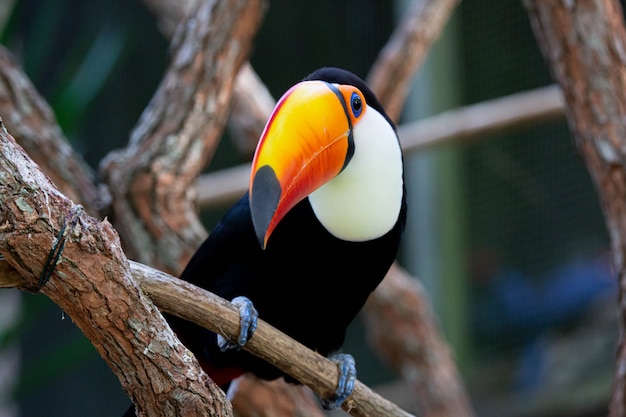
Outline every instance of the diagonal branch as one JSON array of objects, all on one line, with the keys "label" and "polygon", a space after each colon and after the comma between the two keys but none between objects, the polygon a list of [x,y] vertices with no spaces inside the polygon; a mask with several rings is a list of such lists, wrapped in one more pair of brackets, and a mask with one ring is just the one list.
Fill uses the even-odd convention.
[{"label": "diagonal branch", "polygon": [[[233,93],[234,97],[228,123],[232,139],[234,144],[242,156],[251,158],[254,152],[259,135],[274,106],[274,101],[269,91],[255,72],[250,63],[246,61],[237,75]],[[150,9],[157,19],[159,28],[162,33],[167,39],[171,39],[178,24],[182,21],[189,11],[198,0],[143,0],[149,10]]]},{"label": "diagonal branch", "polygon": [[172,43],[173,56],[170,66],[153,98],[133,131],[129,145],[125,150],[111,153],[101,165],[101,172],[112,193],[113,220],[130,255],[135,259],[173,273],[178,273],[207,234],[197,216],[193,183],[215,150],[225,124],[230,107],[231,95],[236,74],[249,53],[252,40],[265,9],[264,0],[230,0],[226,1],[201,1],[180,26]]},{"label": "diagonal branch", "polygon": [[[231,303],[207,291],[157,270],[142,264],[130,261],[130,271],[133,277],[161,310],[183,318],[228,337],[236,338],[239,333],[239,311]],[[331,395],[334,391],[338,373],[336,364],[301,344],[260,319],[258,327],[252,339],[245,345],[245,349],[271,363],[298,380],[309,386],[319,395],[325,397]],[[363,416],[412,417],[392,403],[379,396],[362,383],[357,381],[353,395],[343,407],[354,417]],[[32,285],[5,262],[0,260],[0,287],[26,287]]]},{"label": "diagonal branch", "polygon": [[[227,301],[209,292],[182,281],[150,269],[140,264],[133,263],[133,274],[143,288],[158,306],[164,310],[231,338],[236,338],[239,333],[239,311]],[[322,398],[326,398],[334,392],[338,375],[336,364],[308,348],[264,322],[259,320],[259,325],[253,337],[244,348],[264,360],[275,365],[280,369],[311,388]],[[354,393],[342,407],[353,416],[369,416],[408,417],[411,415],[376,394],[361,382],[356,381]]]},{"label": "diagonal branch", "polygon": [[[413,303],[405,306],[404,315],[390,315],[388,310],[387,317],[404,324],[404,328],[411,329],[412,337],[422,340],[423,349],[416,353],[408,349],[393,350],[402,360],[389,359],[416,390],[416,395],[421,401],[420,406],[427,416],[461,415],[472,416],[473,412],[449,350],[440,350],[445,343],[434,322],[432,314],[422,292],[417,291],[410,278],[395,267],[370,298],[364,309],[365,317],[383,314],[380,309],[386,305],[381,297],[385,294],[392,299],[406,296],[405,290],[414,295]],[[400,26],[395,32],[370,73],[369,82],[392,118],[398,119],[412,79],[429,48],[439,34],[458,1],[431,1],[414,1]],[[262,119],[257,124],[258,130],[254,136],[258,137],[267,116],[271,111],[271,103],[255,102],[258,111],[251,113]],[[393,351],[386,348],[385,344],[394,343],[398,338],[373,338],[379,343],[379,350],[383,353]],[[247,169],[237,168],[232,171],[246,179]],[[428,374],[432,380],[417,381],[421,374]],[[403,369],[418,369],[419,372],[403,373]],[[434,361],[424,360],[435,357]]]},{"label": "diagonal branch", "polygon": [[[145,227],[120,228],[132,253],[133,246],[149,248],[144,252],[135,251],[135,257],[145,254],[148,262],[155,264],[160,257],[166,260],[161,267],[174,272],[190,253],[189,248],[180,249],[179,242],[192,242],[194,249],[204,233],[195,216],[188,216],[192,208],[188,185],[199,171],[199,159],[205,160],[209,158],[215,142],[213,133],[205,135],[197,132],[207,133],[195,124],[208,115],[194,111],[215,108],[204,105],[203,98],[208,98],[208,103],[226,104],[216,107],[218,111],[228,107],[228,93],[232,85],[234,70],[220,79],[223,88],[203,90],[204,84],[193,84],[202,78],[197,71],[211,73],[211,67],[205,68],[202,64],[211,62],[197,46],[208,45],[203,28],[216,27],[225,22],[223,30],[215,29],[215,33],[233,33],[228,31],[238,26],[231,21],[218,18],[218,6],[243,7],[241,3],[232,2],[216,4],[211,2],[204,3],[180,29],[174,48],[175,54],[174,65],[182,63],[181,74],[166,77],[160,89],[135,130],[131,144],[125,153],[111,154],[107,164],[103,164],[103,172],[120,170],[131,176],[111,176],[107,179],[116,200],[124,204],[127,198],[132,202],[116,212],[115,224],[140,225],[144,222]],[[200,95],[182,97],[182,102],[177,102],[175,96],[168,95],[180,81],[183,86],[182,91],[200,91]],[[222,58],[227,58],[227,68],[235,68],[239,56],[234,57],[217,46],[213,51]],[[223,124],[222,114],[212,114],[216,120],[209,118],[209,126],[204,128],[211,132],[220,131]],[[193,136],[202,138],[199,154],[190,152]],[[156,205],[166,209],[157,212],[156,220],[152,220],[153,213],[147,208]],[[182,221],[169,216],[170,212],[187,215]],[[179,164],[168,159],[171,155],[183,155],[178,160]],[[188,175],[182,182],[182,189],[178,188],[178,177]],[[180,241],[173,242],[169,240],[172,235]],[[127,213],[133,213],[128,219],[122,218]],[[237,22],[247,20],[239,16]],[[237,16],[239,12],[232,12],[231,16]],[[443,20],[437,20],[438,24],[443,25]],[[219,101],[210,101],[217,96]]]},{"label": "diagonal branch", "polygon": [[193,355],[180,343],[151,301],[136,285],[131,276],[130,264],[121,250],[117,233],[107,221],[100,222],[89,215],[58,191],[50,181],[0,124],[0,254],[26,280],[22,288],[37,291],[39,278],[53,248],[60,248],[58,263],[51,264],[54,272],[48,282],[40,291],[62,308],[90,341],[119,379],[122,386],[139,407],[140,414],[153,416],[178,414],[188,416],[231,415],[230,406],[219,389],[202,371]]}]

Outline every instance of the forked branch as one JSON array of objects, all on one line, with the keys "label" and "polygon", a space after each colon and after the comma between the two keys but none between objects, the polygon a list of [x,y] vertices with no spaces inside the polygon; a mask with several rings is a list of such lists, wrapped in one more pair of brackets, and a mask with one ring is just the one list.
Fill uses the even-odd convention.
[{"label": "forked branch", "polygon": [[[220,393],[211,396],[195,395],[194,391],[216,390],[189,353],[174,336],[162,317],[143,293],[135,287],[131,274],[144,290],[161,309],[228,336],[237,337],[239,324],[239,311],[229,303],[213,294],[141,264],[128,261],[121,251],[117,235],[108,222],[99,222],[86,214],[58,191],[4,129],[0,129],[0,189],[3,200],[0,209],[0,253],[7,260],[0,262],[0,287],[16,286],[24,289],[37,290],[37,280],[51,249],[59,244],[59,239],[66,239],[52,278],[41,290],[63,309],[90,340],[120,379],[124,387],[137,404],[145,404],[149,415],[158,415],[174,411],[179,415],[229,415],[230,410]],[[246,345],[247,349],[310,387],[323,398],[333,393],[338,375],[336,365],[264,323],[260,324],[252,340]],[[353,416],[411,416],[382,398],[358,381],[354,393],[344,406]],[[154,390],[135,390],[144,385],[153,386]],[[151,392],[155,398],[141,398]],[[61,231],[70,226],[67,235]]]}]

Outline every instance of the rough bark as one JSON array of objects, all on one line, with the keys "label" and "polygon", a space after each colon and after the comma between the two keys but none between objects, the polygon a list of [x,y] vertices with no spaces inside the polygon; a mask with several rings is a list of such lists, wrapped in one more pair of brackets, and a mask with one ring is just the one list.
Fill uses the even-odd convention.
[{"label": "rough bark", "polygon": [[[171,415],[199,416],[231,414],[230,406],[219,389],[201,370],[193,355],[179,342],[155,306],[139,288],[131,276],[129,263],[121,250],[118,235],[107,220],[101,222],[90,216],[61,193],[16,143],[2,125],[0,129],[0,254],[27,280],[22,288],[42,292],[58,304],[92,343],[119,379],[122,386],[139,407],[140,415],[160,416]],[[50,280],[39,290],[38,283],[52,248],[62,240],[64,243]]]},{"label": "rough bark", "polygon": [[[157,305],[164,310],[231,338],[237,338],[239,327],[239,311],[227,301],[204,290],[161,273],[154,273],[141,264],[132,263],[133,273],[143,288]],[[338,375],[338,370],[336,364],[308,348],[259,319],[259,324],[253,338],[243,348],[275,366],[309,387],[322,398],[326,398],[334,392]],[[249,377],[245,384],[247,389],[259,394],[272,395],[258,400],[252,399],[240,399],[235,402],[264,407],[259,409],[242,409],[242,413],[252,414],[255,410],[261,410],[266,415],[275,415],[276,410],[297,410],[304,415],[318,415],[319,410],[308,394],[299,387],[276,381],[269,385]],[[356,381],[353,394],[343,405],[344,410],[356,417],[410,417],[410,415],[376,394],[361,382]],[[298,406],[292,403],[297,400]]]},{"label": "rough bark", "polygon": [[[252,157],[259,136],[258,132],[262,130],[274,104],[271,94],[255,72],[250,63],[246,61],[237,75],[233,93],[234,97],[228,122],[228,126],[234,145],[239,151],[242,157]],[[181,22],[197,0],[178,1],[174,0],[143,0],[146,5],[152,12],[158,20],[158,25],[163,35],[168,39],[172,37],[177,26]]]},{"label": "rough bark", "polygon": [[611,402],[609,415],[615,417],[626,415],[626,340],[624,336],[626,326],[626,123],[626,38],[622,8],[617,0],[590,0],[566,2],[553,0],[525,0],[524,4],[528,12],[532,29],[553,76],[563,90],[566,115],[577,148],[589,171],[599,196],[611,242],[612,262],[620,282],[619,305],[621,316],[621,330],[618,344]]},{"label": "rough bark", "polygon": [[[243,156],[251,156],[259,136],[272,109],[274,102],[268,90],[258,77],[248,62],[242,65],[236,77],[233,92],[234,96],[229,114],[228,125],[235,145]],[[310,401],[311,392],[289,384],[281,380],[273,383],[270,390],[267,384],[261,383],[256,379],[246,375],[238,387],[245,387],[245,391],[238,390],[233,400],[239,415],[277,416],[290,416],[293,409],[300,415],[318,416],[321,412],[317,401]],[[184,2],[165,0],[144,0],[144,2],[157,18],[161,31],[166,38],[172,38],[174,29],[185,17],[190,9],[196,4],[196,0],[191,0]],[[182,262],[190,253],[190,249],[195,248],[199,245],[196,236],[186,235],[187,239],[191,238],[184,249],[185,257],[179,257],[178,261]],[[251,396],[262,396],[265,401],[256,401]],[[247,171],[244,175],[247,181],[249,175]],[[238,198],[243,192],[236,191]],[[179,271],[185,264],[178,265]],[[192,184],[185,184],[186,189]],[[179,245],[181,241],[172,243]]]},{"label": "rough bark", "polygon": [[[370,317],[383,316],[396,321],[383,323],[377,320],[367,320],[366,331],[371,334],[376,348],[395,368],[413,388],[424,416],[473,416],[474,413],[451,354],[436,324],[425,295],[413,282],[414,278],[394,267],[364,307],[364,314]],[[378,59],[368,78],[369,82],[385,108],[393,119],[398,119],[413,77],[423,60],[428,49],[434,41],[458,2],[454,1],[414,1]],[[402,343],[399,348],[390,348],[399,339],[376,337],[382,331],[387,331],[390,327],[403,329],[405,339],[420,339],[422,348],[416,352],[409,344]],[[261,118],[271,113],[268,103],[258,101],[253,104],[259,109],[254,114]],[[399,309],[389,310],[388,299],[401,299],[407,301],[399,315]],[[419,380],[425,374],[433,378],[431,383]],[[264,118],[256,135],[260,134]]]},{"label": "rough bark", "polygon": [[125,150],[111,153],[102,164],[101,172],[112,193],[113,221],[121,236],[130,257],[168,272],[178,273],[207,234],[198,218],[195,203],[194,182],[216,148],[230,109],[231,95],[236,74],[246,58],[266,5],[263,0],[198,1],[197,7],[179,27],[172,43],[173,57],[169,68],[157,91],[133,131],[129,145]]},{"label": "rough bark", "polygon": [[[208,41],[207,31],[224,35],[225,43],[242,35],[244,39],[252,25],[239,24],[248,21],[246,17],[238,16],[236,24],[226,19],[218,18],[220,12],[236,3],[206,2],[182,25],[173,44],[174,57],[172,67],[134,132],[129,148],[121,154],[112,154],[103,168],[116,200],[121,205],[115,207],[115,223],[123,225],[120,229],[132,253],[134,247],[140,248],[147,258],[140,258],[138,248],[134,253],[135,257],[169,271],[177,272],[204,235],[192,207],[191,183],[214,148],[217,134],[223,125],[224,117],[220,110],[228,107],[228,97],[239,56],[212,44],[209,53],[202,49],[215,40]],[[230,70],[212,87],[219,86],[213,90],[203,82],[211,71],[210,63],[222,60]],[[194,154],[191,150],[193,139],[200,137],[201,144]],[[201,94],[177,96],[175,91],[199,91]],[[209,126],[200,126],[200,120],[205,120],[209,115]],[[156,207],[164,211],[149,212],[148,207]],[[412,72],[417,69],[416,61],[411,60]],[[218,109],[217,113],[206,113],[206,109]],[[258,116],[263,119],[257,125],[262,127],[266,117]],[[443,25],[443,19],[438,19],[435,25]],[[165,259],[163,264],[156,263],[159,258]],[[235,7],[245,8],[240,1]],[[427,8],[438,2],[428,2]],[[178,241],[168,240],[174,235]],[[430,37],[434,32],[423,32]],[[214,52],[213,61],[208,57]],[[270,114],[264,110],[258,114]],[[238,11],[231,12],[236,16]]]},{"label": "rough bark", "polygon": [[[162,310],[190,321],[233,339],[238,336],[239,326],[239,311],[231,303],[211,293],[142,264],[130,261],[130,270],[134,278],[157,306]],[[258,327],[253,338],[246,344],[245,349],[273,364],[296,379],[313,388],[319,396],[325,398],[333,393],[338,375],[337,365],[259,319]],[[241,394],[236,397],[234,403],[240,405],[240,415],[258,415],[256,410],[262,410],[265,415],[283,415],[322,416],[321,412],[310,392],[304,390],[302,386],[287,385],[280,381],[264,382],[249,376],[238,382]],[[354,393],[342,407],[355,417],[410,417],[412,416],[376,394],[357,380]],[[10,272],[6,261],[0,261],[0,271],[6,271],[6,275],[0,275],[0,287],[26,287],[30,284],[23,276]],[[111,304],[110,310],[117,308]]]}]

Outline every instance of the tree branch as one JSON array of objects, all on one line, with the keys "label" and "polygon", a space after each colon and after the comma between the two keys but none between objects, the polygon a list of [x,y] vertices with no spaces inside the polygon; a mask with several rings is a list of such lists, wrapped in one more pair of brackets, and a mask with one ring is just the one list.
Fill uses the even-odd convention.
[{"label": "tree branch", "polygon": [[263,130],[275,104],[275,100],[250,64],[246,62],[242,67],[239,73],[235,84],[233,106],[229,119],[228,125],[234,145],[242,156],[252,159],[260,134]]},{"label": "tree branch", "polygon": [[26,279],[23,288],[33,291],[39,290],[38,283],[52,249],[62,243],[58,261],[52,263],[54,272],[49,281],[40,291],[62,308],[91,342],[121,382],[122,386],[138,406],[141,415],[171,415],[175,413],[186,416],[231,415],[230,406],[219,389],[202,371],[193,355],[180,343],[153,304],[136,285],[131,276],[129,263],[121,250],[117,233],[107,221],[100,222],[84,213],[81,208],[61,194],[0,124],[0,255]]},{"label": "tree branch", "polygon": [[[239,333],[239,311],[227,301],[209,292],[185,282],[155,271],[150,274],[148,268],[140,264],[133,264],[133,271],[141,286],[150,296],[156,304],[164,310],[209,329],[214,332],[223,334],[231,338],[236,338]],[[309,387],[321,397],[326,398],[333,394],[338,378],[337,365],[326,358],[308,348],[259,319],[259,325],[253,337],[243,348],[272,364]],[[411,416],[392,403],[380,397],[363,384],[357,380],[354,392],[342,407],[354,417],[363,416]]]},{"label": "tree branch", "polygon": [[[416,396],[422,400],[420,407],[430,416],[464,415],[472,416],[473,412],[457,371],[452,356],[447,349],[435,355],[435,351],[446,345],[433,321],[433,317],[426,302],[416,302],[404,306],[404,316],[398,315],[392,317],[412,332],[411,336],[405,334],[404,337],[428,337],[420,341],[424,347],[416,356],[410,349],[402,351],[401,360],[388,359],[417,391]],[[404,102],[409,84],[427,50],[438,35],[457,2],[453,1],[431,1],[426,2],[414,1],[402,23],[395,32],[371,73],[370,83],[392,118],[397,119]],[[403,291],[410,291],[415,296],[411,301],[422,300],[424,294],[415,290],[408,275],[399,273],[397,268],[392,271],[371,296],[363,311],[371,316],[380,315],[381,293],[393,298],[402,298]],[[435,377],[435,381],[455,381],[450,393],[445,385],[434,383],[430,385],[417,383],[419,372],[407,373],[402,371],[407,368],[420,370]],[[259,110],[256,114],[263,117],[271,112],[271,108]],[[379,349],[383,354],[391,351],[380,345]],[[428,357],[438,358],[436,362],[421,360]],[[387,343],[385,338],[372,338],[381,343]],[[406,47],[411,52],[407,60]],[[235,173],[240,174],[244,170],[236,169]],[[368,328],[372,333],[377,330]],[[256,136],[260,136],[260,129]],[[427,327],[430,331],[424,332]]]},{"label": "tree branch", "polygon": [[[197,240],[201,233],[197,233],[197,219],[188,217],[179,223],[174,223],[174,217],[168,217],[169,209],[175,214],[189,213],[189,206],[181,207],[191,200],[188,190],[189,178],[183,181],[183,191],[170,188],[181,174],[178,170],[191,166],[190,177],[197,175],[198,169],[197,159],[188,160],[179,165],[167,163],[167,157],[179,153],[183,154],[182,160],[194,154],[185,152],[192,142],[190,138],[200,129],[194,122],[207,116],[198,117],[194,110],[205,108],[204,105],[197,106],[196,98],[203,99],[194,95],[194,101],[183,96],[183,102],[170,108],[166,107],[172,104],[173,100],[161,100],[156,95],[137,127],[129,148],[131,157],[146,158],[142,160],[153,162],[133,164],[131,160],[119,160],[115,162],[123,169],[134,166],[135,170],[129,178],[133,178],[133,186],[125,187],[130,181],[124,181],[124,177],[111,177],[108,181],[112,186],[112,190],[118,193],[117,201],[122,201],[135,195],[141,196],[115,213],[122,216],[126,213],[134,213],[127,222],[116,217],[120,224],[141,224],[140,219],[147,227],[143,229],[134,229],[125,234],[127,243],[144,248],[145,244],[155,241],[159,242],[155,249],[153,245],[146,252],[153,262],[161,256],[173,253],[176,257],[168,260],[162,267],[171,271],[185,259],[185,254],[191,252],[185,249],[180,252],[171,249],[179,248],[178,243],[167,242],[160,238],[174,236],[168,230],[183,230],[183,237],[189,241]],[[176,74],[169,79],[166,77],[159,91],[163,91],[162,97],[172,99],[167,93],[173,91],[178,82],[197,81],[197,72],[194,73],[195,64],[206,62],[201,58],[202,54],[193,52],[197,44],[175,47],[176,55],[173,65],[183,63],[183,67],[178,69],[187,74],[187,78],[178,79]],[[190,33],[194,30],[208,26],[202,24],[189,28],[189,22],[196,23],[194,19],[213,16],[200,6],[198,11],[179,32],[177,45],[185,45],[185,39],[199,38],[203,39],[203,33]],[[221,91],[228,92],[231,85],[232,76],[229,72],[224,81],[225,87],[206,94],[209,100]],[[158,212],[157,220],[153,222],[150,218],[154,213],[148,213],[148,208],[156,204],[166,206],[165,212]],[[200,153],[208,160],[215,142],[209,142],[208,146],[201,149]],[[202,85],[190,83],[183,91],[202,90]],[[175,111],[179,109],[197,118],[190,120]],[[217,115],[217,123],[211,127],[218,131],[223,120]],[[163,139],[178,137],[184,140],[179,144],[180,140],[168,141]],[[153,142],[147,139],[155,132],[157,139]],[[227,22],[225,32],[234,26],[231,21],[229,27]],[[167,203],[172,203],[178,207],[167,207]],[[112,154],[109,162],[118,156]],[[141,181],[135,181],[136,177],[141,177]],[[195,106],[188,106],[193,101]],[[109,167],[105,163],[104,170]],[[197,247],[197,241],[192,247]],[[230,15],[237,15],[236,11]],[[224,22],[218,19],[218,23]],[[263,119],[261,126],[265,123]]]},{"label": "tree branch", "polygon": [[441,145],[452,142],[468,141],[480,139],[501,132],[505,132],[563,117],[563,99],[560,89],[555,85],[517,93],[454,109],[417,121],[402,125],[398,128],[401,143],[405,153],[424,149],[430,146]]},{"label": "tree branch", "polygon": [[143,2],[147,7],[157,18],[157,25],[162,34],[168,39],[173,37],[175,30],[189,12],[194,8],[198,1],[199,0],[143,0]]},{"label": "tree branch", "polygon": [[252,40],[265,9],[264,0],[198,1],[197,7],[180,26],[172,43],[173,57],[169,68],[152,100],[133,131],[129,145],[124,151],[111,153],[101,165],[101,172],[113,195],[114,222],[130,255],[135,259],[173,273],[178,273],[207,234],[197,216],[193,183],[215,150],[228,114],[235,77],[248,54]]},{"label": "tree branch", "polygon": [[619,305],[621,310],[621,329],[616,361],[609,415],[615,417],[626,415],[626,342],[625,336],[626,320],[626,206],[626,107],[626,66],[626,32],[621,5],[615,0],[564,2],[553,0],[525,0],[524,4],[527,9],[533,31],[554,78],[560,86],[564,94],[566,115],[577,147],[589,171],[599,194],[611,243],[613,264],[620,281]]},{"label": "tree branch", "polygon": [[[262,131],[274,105],[274,100],[266,86],[262,82],[250,64],[245,62],[237,75],[233,93],[234,97],[228,121],[228,126],[234,144],[239,151],[242,157],[252,158],[259,137],[258,132]],[[142,0],[157,18],[159,27],[164,36],[169,39],[173,36],[175,28],[184,18],[197,0],[180,1],[176,0]]]},{"label": "tree branch", "polygon": [[[161,310],[185,319],[230,338],[236,338],[239,333],[239,310],[229,302],[214,294],[162,272],[142,264],[130,261],[130,271],[133,277]],[[334,392],[338,375],[337,365],[331,361],[308,348],[259,319],[258,327],[252,339],[243,348],[272,364],[308,386],[321,397],[326,398]],[[355,417],[364,416],[410,417],[410,415],[372,391],[358,380],[354,392],[347,402],[343,406],[345,410]],[[32,289],[32,285],[8,266],[7,262],[0,261],[0,287],[28,287]]]}]

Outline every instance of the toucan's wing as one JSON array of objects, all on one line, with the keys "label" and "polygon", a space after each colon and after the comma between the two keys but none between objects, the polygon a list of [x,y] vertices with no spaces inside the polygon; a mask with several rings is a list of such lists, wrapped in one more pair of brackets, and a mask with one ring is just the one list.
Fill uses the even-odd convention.
[{"label": "toucan's wing", "polygon": [[[257,241],[251,218],[248,192],[240,200],[231,207],[193,256],[183,272],[180,278],[230,300],[256,276],[253,267],[258,261],[261,250]],[[215,334],[190,322],[168,315],[168,321],[181,340],[196,356],[203,368],[218,385],[225,384],[242,373],[242,369],[233,365],[216,366],[215,359],[219,353]]]}]

